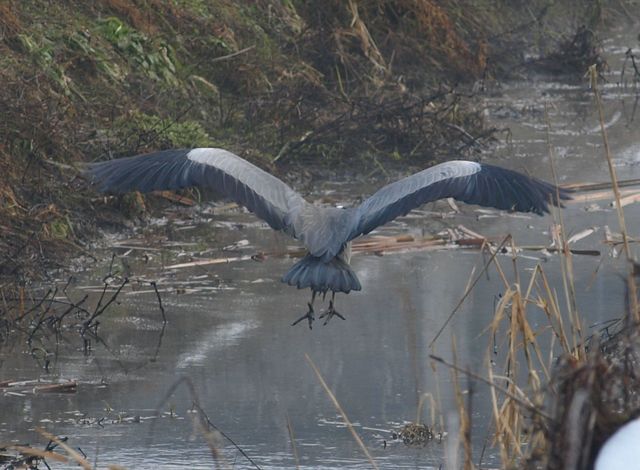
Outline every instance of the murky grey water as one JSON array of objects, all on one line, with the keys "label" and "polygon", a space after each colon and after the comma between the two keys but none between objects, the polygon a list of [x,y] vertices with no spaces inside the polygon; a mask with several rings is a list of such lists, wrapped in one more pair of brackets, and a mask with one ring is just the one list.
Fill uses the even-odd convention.
[{"label": "murky grey water", "polygon": [[[444,368],[430,369],[429,344],[461,298],[473,268],[483,265],[478,251],[451,250],[398,253],[387,256],[356,255],[352,261],[364,291],[337,298],[337,305],[348,321],[334,320],[326,327],[289,327],[290,322],[304,312],[309,293],[282,285],[278,279],[294,261],[280,258],[168,270],[163,266],[186,261],[185,252],[211,249],[209,257],[251,255],[258,251],[281,252],[294,243],[255,221],[251,215],[230,212],[212,216],[216,229],[170,223],[165,240],[178,242],[173,247],[137,239],[147,250],[135,249],[115,264],[129,276],[158,280],[169,322],[161,338],[162,323],[155,294],[147,285],[124,289],[119,304],[103,317],[100,329],[105,344],[93,344],[93,353],[85,357],[75,334],[63,340],[48,374],[25,352],[27,346],[15,345],[0,351],[0,379],[77,379],[80,383],[77,394],[0,396],[0,442],[42,443],[35,429],[36,425],[65,436],[101,466],[116,463],[131,468],[211,468],[211,454],[199,430],[194,427],[192,404],[196,399],[213,423],[239,445],[261,468],[291,468],[296,466],[286,422],[290,424],[301,468],[370,468],[304,356],[313,360],[381,468],[437,468],[443,461],[444,444],[436,442],[415,450],[393,440],[390,432],[415,419],[420,395],[441,389],[440,412],[446,417],[456,409],[450,372]],[[510,127],[513,136],[488,161],[551,179],[543,104],[548,103],[557,170],[562,182],[608,181],[593,97],[585,83],[554,82],[547,79],[503,84],[499,94],[487,99],[488,117],[496,126]],[[570,234],[595,226],[601,230],[577,243],[575,247],[600,250],[601,257],[579,256],[574,257],[580,314],[587,325],[621,315],[624,305],[623,262],[612,258],[602,241],[605,224],[617,231],[617,216],[606,199],[596,208],[585,202],[572,203],[562,214]],[[616,85],[626,47],[638,47],[633,36],[618,35],[606,43],[612,72],[604,92],[609,137],[620,178],[640,177],[640,129],[635,118],[636,90]],[[489,339],[481,334],[490,322],[497,296],[505,290],[494,270],[488,279],[482,279],[434,347],[437,354],[451,358],[451,338],[456,338],[459,363],[486,376],[485,353]],[[518,245],[548,245],[551,217],[498,216],[464,206],[462,214],[445,219],[432,216],[403,218],[378,233],[431,233],[460,224],[490,237],[512,233]],[[488,388],[474,384],[472,433],[476,463],[491,432]],[[518,262],[523,273],[542,261],[553,285],[562,291],[557,258],[526,251]],[[313,188],[316,196],[331,190],[337,199],[369,194],[373,188],[332,183]],[[98,286],[109,265],[106,260],[96,272],[76,277],[73,296],[80,298],[90,285]],[[253,467],[226,439],[218,445],[232,468]],[[625,207],[630,234],[640,233],[640,204]],[[198,397],[182,385],[163,403],[163,399],[178,379],[189,378]],[[498,467],[496,451],[485,451],[484,466]],[[249,241],[228,252],[219,249],[241,240]],[[531,318],[536,327],[545,325],[544,318]],[[423,419],[428,422],[430,409],[426,405]],[[121,256],[128,248],[114,250]]]}]

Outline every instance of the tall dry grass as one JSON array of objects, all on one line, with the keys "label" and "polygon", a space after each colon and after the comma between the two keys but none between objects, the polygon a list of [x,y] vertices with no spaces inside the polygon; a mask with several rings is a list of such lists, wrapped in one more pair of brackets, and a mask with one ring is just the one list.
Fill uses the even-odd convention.
[{"label": "tall dry grass", "polygon": [[[503,468],[539,468],[577,470],[591,468],[601,445],[619,426],[640,413],[640,398],[636,397],[640,384],[638,365],[640,357],[639,311],[637,293],[638,266],[633,256],[620,197],[620,192],[605,125],[595,66],[590,69],[591,86],[601,127],[604,156],[608,166],[625,257],[627,297],[620,321],[614,327],[610,325],[596,334],[588,335],[578,308],[578,292],[575,286],[573,260],[561,212],[554,212],[554,226],[551,233],[559,258],[559,285],[553,285],[545,268],[540,264],[527,274],[519,267],[515,246],[511,240],[511,277],[504,259],[496,256],[497,248],[486,245],[491,256],[483,272],[491,265],[502,281],[504,291],[486,331],[490,340],[485,353],[486,377],[460,368],[455,363],[455,344],[454,349],[454,364],[444,363],[455,372],[454,387],[459,415],[457,433],[466,457],[463,468],[475,468],[469,458],[470,437],[466,424],[470,417],[459,387],[459,372],[490,385],[493,443],[497,448]],[[555,160],[552,142],[547,138],[552,167]],[[532,318],[540,319],[540,312],[547,321],[542,325],[532,323]],[[468,296],[473,284],[465,292],[463,300]]]}]

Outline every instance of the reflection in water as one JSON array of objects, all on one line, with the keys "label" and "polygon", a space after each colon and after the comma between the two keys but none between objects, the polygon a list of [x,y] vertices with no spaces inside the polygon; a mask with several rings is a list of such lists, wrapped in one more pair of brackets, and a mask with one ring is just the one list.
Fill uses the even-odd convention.
[{"label": "reflection in water", "polygon": [[197,348],[181,354],[178,358],[176,365],[176,369],[181,369],[196,365],[205,365],[208,359],[215,351],[215,350],[237,345],[241,339],[251,335],[249,331],[258,327],[258,322],[250,320],[248,321],[239,321],[224,325],[209,332],[204,340],[200,341]]},{"label": "reflection in water", "polygon": [[[352,262],[365,290],[340,297],[340,310],[348,320],[333,319],[327,327],[289,327],[290,322],[305,311],[308,292],[293,290],[278,281],[292,263],[279,258],[168,271],[162,267],[179,261],[179,243],[177,249],[154,253],[148,264],[138,249],[127,257],[132,275],[159,280],[169,322],[156,358],[161,322],[154,293],[125,293],[120,305],[103,318],[101,329],[109,349],[97,345],[94,354],[84,358],[74,336],[63,343],[49,377],[77,378],[81,385],[74,395],[0,396],[0,434],[3,441],[36,443],[35,425],[60,433],[101,464],[114,463],[134,468],[211,468],[211,456],[200,431],[194,426],[193,397],[186,388],[179,387],[163,408],[155,410],[166,392],[180,377],[189,377],[209,418],[263,468],[292,468],[295,464],[287,422],[291,424],[301,468],[366,468],[370,467],[303,357],[310,355],[381,468],[437,468],[442,461],[444,444],[435,442],[415,450],[391,439],[391,432],[416,419],[418,403],[423,393],[439,394],[441,410],[445,416],[456,408],[450,371],[430,368],[429,353],[451,358],[451,339],[455,337],[459,364],[485,375],[485,352],[492,339],[483,334],[504,286],[493,269],[482,278],[433,349],[428,346],[461,297],[472,271],[480,271],[483,261],[480,253],[460,250],[404,253],[387,256],[356,255]],[[487,100],[489,117],[497,125],[511,127],[512,140],[500,146],[491,162],[550,178],[544,104],[549,101],[553,144],[559,156],[556,164],[562,182],[604,181],[608,179],[598,133],[591,133],[598,123],[590,91],[582,84],[563,84],[541,81],[504,84],[501,96]],[[621,267],[597,240],[603,230],[576,243],[577,247],[603,250],[603,258],[575,257],[575,283],[578,290],[578,309],[587,324],[619,315],[623,308],[624,284],[617,275]],[[500,239],[511,232],[518,245],[547,245],[551,217],[499,216],[466,208],[452,219],[403,218],[378,233],[429,233],[462,224],[484,235]],[[171,230],[171,241],[194,242],[208,250],[245,239],[254,245],[238,245],[240,254],[280,251],[290,242],[243,213],[222,216],[219,229]],[[607,88],[606,123],[621,178],[639,178],[640,132],[620,101],[635,98],[623,90]],[[616,215],[607,202],[599,202],[601,211],[584,211],[585,203],[571,204],[563,213],[564,224],[571,234],[592,226],[617,228]],[[1,351],[0,380],[48,377],[19,345]],[[477,382],[474,386],[472,434],[476,462],[491,432],[488,388]],[[559,260],[534,252],[517,260],[524,278],[537,263],[543,263],[552,285],[561,293]],[[218,443],[233,468],[251,467],[224,439]],[[353,185],[327,184],[316,191],[333,190],[337,199],[351,200],[355,195]],[[640,206],[633,204],[626,207],[630,233],[640,233]],[[96,282],[105,272],[97,272],[75,283],[76,290]],[[529,319],[536,328],[544,328],[547,319],[534,315]],[[511,258],[500,258],[512,283]],[[187,283],[195,290],[177,295],[175,287]],[[486,452],[484,463],[498,465],[495,453]],[[429,423],[431,410],[427,401],[421,419]],[[216,287],[199,291],[198,286]]]}]

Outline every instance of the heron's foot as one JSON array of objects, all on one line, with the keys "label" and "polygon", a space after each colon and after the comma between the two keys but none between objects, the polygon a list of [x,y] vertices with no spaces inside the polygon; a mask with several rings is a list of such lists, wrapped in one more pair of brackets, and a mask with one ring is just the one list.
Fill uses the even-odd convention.
[{"label": "heron's foot", "polygon": [[329,301],[329,305],[328,309],[319,316],[320,319],[325,318],[326,318],[323,324],[323,325],[327,325],[330,320],[335,316],[343,320],[346,320],[344,316],[337,311],[334,307],[333,300]]},{"label": "heron's foot", "polygon": [[293,322],[291,326],[294,326],[301,322],[302,320],[307,319],[308,321],[309,329],[312,329],[312,324],[315,319],[314,314],[314,310],[312,305],[309,301],[308,305],[309,309],[307,313],[295,321]]}]

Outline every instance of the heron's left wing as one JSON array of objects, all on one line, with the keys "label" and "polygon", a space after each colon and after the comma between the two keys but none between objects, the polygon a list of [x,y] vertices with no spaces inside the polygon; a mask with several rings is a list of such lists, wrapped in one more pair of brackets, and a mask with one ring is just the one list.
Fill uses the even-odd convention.
[{"label": "heron's left wing", "polygon": [[211,148],[169,150],[90,164],[88,168],[88,174],[101,192],[122,193],[136,190],[143,192],[158,190],[171,190],[195,186],[210,187],[220,194],[244,206],[266,222],[275,230],[282,230],[297,239],[301,234],[301,214],[308,203],[296,192],[279,179],[236,155],[223,149]]},{"label": "heron's left wing", "polygon": [[549,203],[561,207],[561,200],[570,198],[567,191],[545,182],[514,171],[495,166],[466,161],[452,161],[439,164],[381,188],[356,208],[356,216],[348,240],[369,232],[427,202],[450,197],[463,202],[505,210],[542,214],[549,211]]}]

